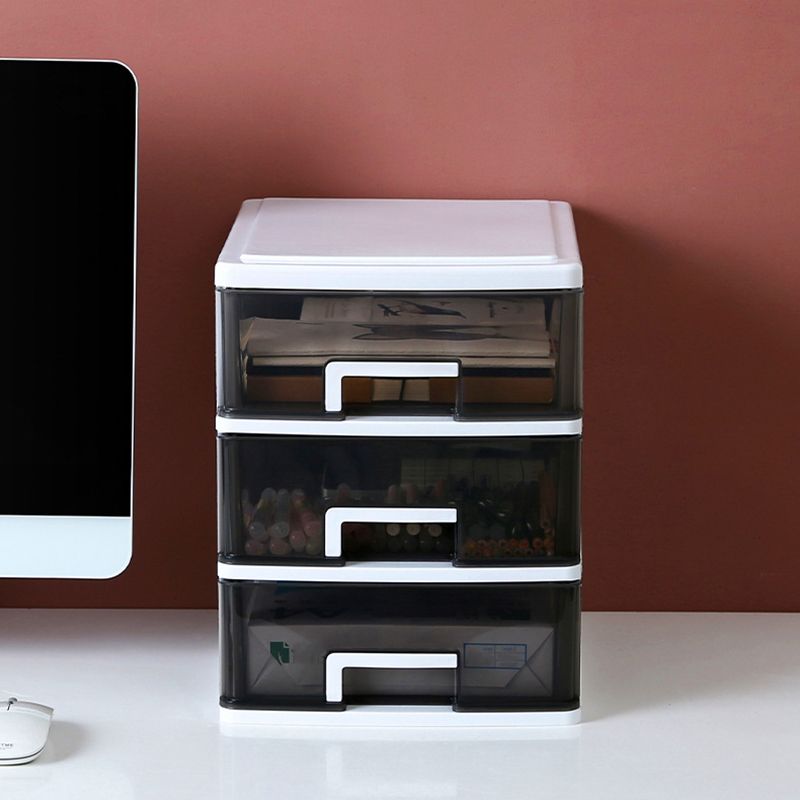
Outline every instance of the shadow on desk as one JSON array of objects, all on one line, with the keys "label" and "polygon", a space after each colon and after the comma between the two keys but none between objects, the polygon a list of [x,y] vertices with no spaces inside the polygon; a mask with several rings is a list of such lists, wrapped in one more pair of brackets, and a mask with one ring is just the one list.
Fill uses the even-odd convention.
[{"label": "shadow on desk", "polygon": [[46,747],[38,761],[42,763],[55,763],[70,759],[80,752],[86,745],[88,738],[87,734],[83,727],[73,722],[53,718]]}]

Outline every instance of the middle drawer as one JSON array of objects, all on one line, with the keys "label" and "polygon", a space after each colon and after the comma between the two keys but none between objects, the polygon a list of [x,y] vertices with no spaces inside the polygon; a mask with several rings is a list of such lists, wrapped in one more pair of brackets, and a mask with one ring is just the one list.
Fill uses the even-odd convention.
[{"label": "middle drawer", "polygon": [[332,566],[355,561],[450,562],[457,566],[564,566],[580,564],[579,464],[581,436],[471,436],[393,437],[248,435],[223,433],[219,437],[219,550],[221,561],[233,564],[298,564]]}]

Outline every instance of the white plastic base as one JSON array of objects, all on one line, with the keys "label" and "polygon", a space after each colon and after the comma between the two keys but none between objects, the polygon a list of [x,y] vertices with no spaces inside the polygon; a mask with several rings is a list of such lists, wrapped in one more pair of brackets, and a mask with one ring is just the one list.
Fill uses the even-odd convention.
[{"label": "white plastic base", "polygon": [[573,725],[580,722],[581,710],[538,712],[456,712],[449,706],[377,705],[352,705],[342,712],[253,710],[220,708],[220,722],[224,725],[310,726],[339,728],[344,727],[387,727],[395,729],[400,727],[485,728],[517,728]]}]

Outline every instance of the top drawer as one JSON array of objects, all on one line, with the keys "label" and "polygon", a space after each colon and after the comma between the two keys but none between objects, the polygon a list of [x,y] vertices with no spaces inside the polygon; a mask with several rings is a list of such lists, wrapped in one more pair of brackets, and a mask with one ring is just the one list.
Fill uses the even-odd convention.
[{"label": "top drawer", "polygon": [[220,413],[252,416],[341,417],[347,414],[439,414],[463,418],[531,418],[578,415],[581,409],[581,295],[578,291],[501,294],[357,294],[224,290],[219,292],[220,327],[219,398]]},{"label": "top drawer", "polygon": [[582,272],[569,205],[544,201],[320,200],[275,198],[244,203],[215,269],[218,298],[218,405],[221,415],[312,418],[370,414],[438,414],[464,418],[522,418],[575,417],[581,413],[581,302]]}]

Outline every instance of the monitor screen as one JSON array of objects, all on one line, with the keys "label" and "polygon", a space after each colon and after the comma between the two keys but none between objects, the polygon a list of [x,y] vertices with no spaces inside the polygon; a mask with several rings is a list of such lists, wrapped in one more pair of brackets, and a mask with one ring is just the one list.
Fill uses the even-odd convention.
[{"label": "monitor screen", "polygon": [[[0,317],[0,349],[5,389],[0,400],[6,432],[0,454],[0,515],[10,518],[131,518],[137,86],[132,72],[119,62],[91,61],[0,60],[0,99],[3,122],[0,126],[0,195],[2,199],[0,237],[4,267],[4,310]],[[23,525],[32,537],[43,527]]]}]

